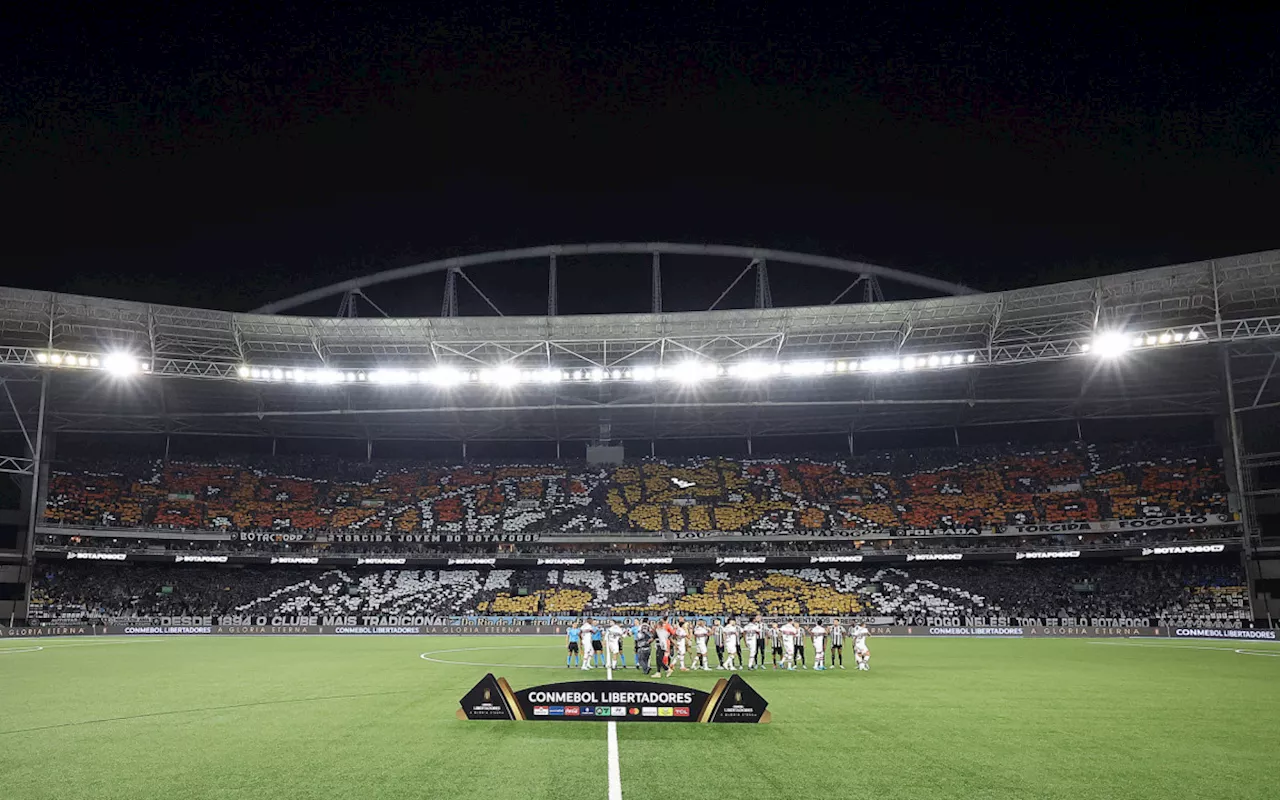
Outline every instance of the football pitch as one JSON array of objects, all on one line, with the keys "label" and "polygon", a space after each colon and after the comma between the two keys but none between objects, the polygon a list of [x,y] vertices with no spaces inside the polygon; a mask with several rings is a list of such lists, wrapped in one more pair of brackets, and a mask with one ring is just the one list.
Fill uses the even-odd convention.
[{"label": "football pitch", "polygon": [[[10,639],[0,642],[0,794],[14,800],[93,798],[328,798],[608,798],[605,722],[471,722],[455,719],[458,701],[487,671],[508,679],[515,689],[583,676],[565,668],[562,642],[549,637],[194,637]],[[742,674],[770,702],[771,724],[617,724],[618,760],[622,797],[636,800],[696,798],[1070,798],[1273,798],[1280,795],[1280,647],[1273,643],[1146,640],[878,639],[870,673],[847,671]],[[708,691],[723,672],[677,673],[671,682]]]}]

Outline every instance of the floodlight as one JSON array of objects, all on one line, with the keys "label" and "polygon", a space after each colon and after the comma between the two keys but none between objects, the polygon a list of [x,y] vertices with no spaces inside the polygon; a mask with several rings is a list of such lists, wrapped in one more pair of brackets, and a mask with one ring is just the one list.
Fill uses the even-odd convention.
[{"label": "floodlight", "polygon": [[101,363],[98,357],[92,355],[89,359],[89,366],[95,368],[100,367]]},{"label": "floodlight", "polygon": [[112,375],[122,377],[134,374],[139,370],[139,364],[136,358],[126,353],[112,353],[105,356],[104,369]]},{"label": "floodlight", "polygon": [[425,377],[426,382],[437,387],[448,387],[457,385],[463,382],[466,377],[462,371],[448,366],[439,366],[426,372]]},{"label": "floodlight", "polygon": [[315,371],[312,375],[316,383],[323,384],[334,384],[343,381],[343,372],[336,370],[322,369]]},{"label": "floodlight", "polygon": [[880,357],[870,359],[865,362],[865,366],[868,371],[879,373],[890,372],[899,369],[901,363],[899,359],[887,357]]},{"label": "floodlight", "polygon": [[520,379],[520,373],[518,369],[509,365],[504,365],[484,373],[484,378],[486,382],[502,387],[512,387],[519,383]]},{"label": "floodlight", "polygon": [[560,370],[551,368],[544,369],[533,372],[533,378],[539,382],[544,383],[557,383],[563,379],[563,374]]},{"label": "floodlight", "polygon": [[909,356],[901,359],[901,367],[906,370],[912,370],[923,363],[923,359],[919,359],[919,364],[917,358]]},{"label": "floodlight", "polygon": [[240,378],[244,379],[248,379],[251,374],[250,368],[246,365],[242,365],[237,368],[237,373]]},{"label": "floodlight", "polygon": [[634,379],[638,381],[651,381],[657,379],[657,370],[652,366],[638,366],[633,369],[632,374]]},{"label": "floodlight", "polygon": [[1200,331],[1194,329],[1188,333],[1187,338],[1192,341],[1194,341],[1201,337]]},{"label": "floodlight", "polygon": [[1173,334],[1173,338],[1175,342],[1181,342],[1185,339],[1185,335],[1180,332]]},{"label": "floodlight", "polygon": [[1094,338],[1092,351],[1104,358],[1114,358],[1124,353],[1131,345],[1130,337],[1123,332],[1113,331],[1099,334]]},{"label": "floodlight", "polygon": [[790,374],[798,376],[810,376],[819,375],[826,371],[826,365],[821,361],[800,361],[791,363]]},{"label": "floodlight", "polygon": [[283,377],[283,371],[279,368],[275,368],[271,370],[270,376],[272,380],[281,380]]},{"label": "floodlight", "polygon": [[599,382],[604,380],[606,376],[606,372],[599,368],[594,368],[588,373],[590,379],[594,382]]},{"label": "floodlight", "polygon": [[371,371],[368,375],[368,379],[372,382],[387,385],[403,385],[412,382],[412,375],[407,371],[399,369],[387,369],[385,370],[377,370]]},{"label": "floodlight", "polygon": [[927,366],[932,367],[937,367],[941,361],[937,355],[928,357]]},{"label": "floodlight", "polygon": [[966,363],[974,363],[976,359],[976,355],[971,353],[971,354],[967,355],[966,359]]},{"label": "floodlight", "polygon": [[675,365],[671,368],[669,374],[675,380],[686,383],[694,383],[709,377],[714,377],[716,369],[714,364],[707,364],[694,360],[688,360]]},{"label": "floodlight", "polygon": [[1161,344],[1169,344],[1172,340],[1172,336],[1168,333],[1164,333],[1159,336],[1158,343]]},{"label": "floodlight", "polygon": [[835,364],[835,368],[837,372],[843,372],[847,371],[849,367],[849,363],[844,361],[837,361]]},{"label": "floodlight", "polygon": [[50,362],[54,365],[61,365],[62,361],[62,356],[58,353],[53,353],[50,357]]},{"label": "floodlight", "polygon": [[48,353],[40,352],[36,354],[36,359],[40,364],[48,363],[49,359]]},{"label": "floodlight", "polygon": [[757,361],[748,361],[734,364],[728,367],[729,374],[735,377],[751,380],[764,378],[770,375],[777,374],[780,370],[780,364]]}]

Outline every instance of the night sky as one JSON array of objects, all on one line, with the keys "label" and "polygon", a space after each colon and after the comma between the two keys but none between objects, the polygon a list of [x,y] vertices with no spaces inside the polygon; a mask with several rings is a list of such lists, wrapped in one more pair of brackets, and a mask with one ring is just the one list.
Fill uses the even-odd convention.
[{"label": "night sky", "polygon": [[[673,15],[630,13],[622,3],[491,7],[469,2],[432,17],[408,10],[322,10],[315,4],[180,4],[63,10],[35,6],[0,23],[4,69],[0,121],[0,183],[5,189],[5,278],[8,285],[240,310],[347,277],[449,255],[559,242],[659,240],[751,244],[861,259],[993,289],[1280,247],[1280,100],[1279,15],[1118,11],[1027,18],[1019,5],[985,18],[924,4],[890,4],[859,16],[819,17],[797,4],[722,3]],[[564,312],[645,310],[649,297],[644,269],[591,273],[586,264],[566,264]],[[545,274],[528,266],[473,271],[476,282],[509,312],[540,313]],[[668,309],[706,307],[743,264],[674,268],[668,280]],[[778,268],[772,275],[779,302],[827,302],[848,278]],[[369,293],[396,314],[439,314],[440,277]],[[479,300],[462,289],[463,312],[481,312]],[[337,299],[306,310],[333,314]]]}]

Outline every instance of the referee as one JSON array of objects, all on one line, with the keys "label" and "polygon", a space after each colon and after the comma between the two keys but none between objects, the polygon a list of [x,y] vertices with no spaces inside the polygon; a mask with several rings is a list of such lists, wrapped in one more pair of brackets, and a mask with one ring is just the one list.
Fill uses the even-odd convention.
[{"label": "referee", "polygon": [[719,669],[723,669],[725,664],[724,657],[724,649],[725,639],[722,621],[718,618],[714,620],[712,631],[713,634]]}]

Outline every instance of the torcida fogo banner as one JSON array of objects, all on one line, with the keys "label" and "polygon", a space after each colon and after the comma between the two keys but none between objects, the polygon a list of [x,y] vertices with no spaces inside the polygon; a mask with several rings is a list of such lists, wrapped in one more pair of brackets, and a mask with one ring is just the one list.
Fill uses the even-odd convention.
[{"label": "torcida fogo banner", "polygon": [[584,680],[541,685],[514,691],[506,680],[488,673],[461,699],[457,717],[464,720],[653,722],[662,723],[766,723],[770,721],[766,701],[738,675],[719,679],[710,693],[687,687],[626,680]]}]

